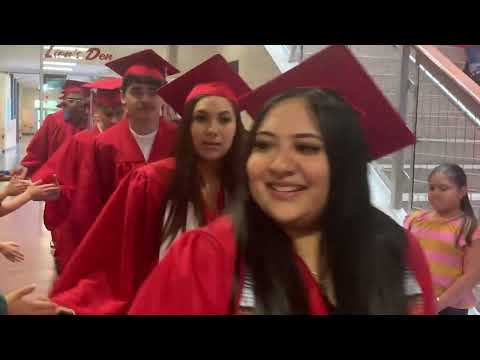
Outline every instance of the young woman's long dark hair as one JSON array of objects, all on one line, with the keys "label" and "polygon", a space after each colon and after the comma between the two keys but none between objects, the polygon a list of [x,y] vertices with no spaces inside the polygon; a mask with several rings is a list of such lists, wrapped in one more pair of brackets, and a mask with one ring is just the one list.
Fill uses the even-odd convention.
[{"label": "young woman's long dark hair", "polygon": [[[460,208],[463,213],[463,221],[462,226],[457,235],[456,242],[457,248],[460,239],[464,234],[467,245],[470,246],[472,242],[472,236],[478,225],[478,221],[475,214],[467,194],[461,199]],[[445,174],[449,179],[453,183],[460,189],[463,187],[467,188],[467,177],[463,169],[458,164],[444,163],[433,169],[428,178],[429,181],[434,174],[439,173]]]},{"label": "young woman's long dark hair", "polygon": [[[195,98],[185,105],[183,116],[178,128],[175,153],[176,167],[172,183],[166,198],[166,203],[170,203],[170,212],[162,232],[162,239],[174,238],[179,231],[185,231],[187,222],[188,204],[193,203],[195,213],[200,225],[204,225],[201,189],[200,184],[200,178],[197,165],[198,163],[198,158],[194,148],[191,132],[191,127],[193,120],[193,113],[196,106],[200,100],[209,95],[203,95]],[[242,145],[244,144],[245,134],[245,130],[242,124],[239,109],[232,103],[234,109],[236,126],[236,130],[231,147],[222,161],[221,183],[228,198],[233,198],[239,177],[238,163],[241,158]]]},{"label": "young woman's long dark hair", "polygon": [[[243,260],[253,279],[256,302],[256,312],[267,314],[309,314],[309,306],[307,296],[295,262],[293,242],[271,217],[262,211],[250,194],[245,164],[252,151],[256,133],[270,110],[283,101],[294,98],[302,98],[313,114],[324,141],[330,164],[330,188],[327,205],[318,221],[318,228],[322,230],[321,252],[326,260],[328,270],[332,277],[336,303],[336,312],[355,314],[403,314],[407,312],[407,302],[403,286],[405,264],[406,238],[402,228],[387,216],[370,205],[367,177],[367,148],[362,136],[357,113],[334,92],[300,88],[288,91],[270,100],[259,115],[251,131],[243,164],[243,185],[238,196],[233,216],[238,246],[238,258]],[[238,259],[236,282],[238,283],[240,264]],[[234,288],[234,296],[238,295],[239,285]]]}]

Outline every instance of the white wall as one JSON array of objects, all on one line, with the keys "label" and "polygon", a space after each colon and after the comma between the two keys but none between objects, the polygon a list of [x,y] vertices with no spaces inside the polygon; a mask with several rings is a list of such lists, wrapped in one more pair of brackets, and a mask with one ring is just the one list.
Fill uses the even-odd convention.
[{"label": "white wall", "polygon": [[8,74],[4,73],[0,73],[0,150],[3,151],[10,149],[16,146],[16,120],[11,120],[10,110],[10,78]]},{"label": "white wall", "polygon": [[[178,50],[176,66],[182,73],[187,71],[216,54],[220,54],[229,62],[239,60],[239,72],[242,77],[249,85],[253,89],[278,76],[281,72],[266,49],[264,45],[179,45]],[[247,129],[251,128],[252,120],[245,111],[242,115],[242,121]]]},{"label": "white wall", "polygon": [[279,75],[280,71],[273,61],[263,45],[178,45],[177,66],[181,72],[187,71],[217,53],[223,55],[228,62],[239,60],[240,74],[249,85],[253,88],[257,87]]},{"label": "white wall", "polygon": [[36,130],[36,119],[34,105],[34,101],[39,98],[39,92],[36,88],[20,87],[20,121],[21,133],[25,135],[33,134]]}]

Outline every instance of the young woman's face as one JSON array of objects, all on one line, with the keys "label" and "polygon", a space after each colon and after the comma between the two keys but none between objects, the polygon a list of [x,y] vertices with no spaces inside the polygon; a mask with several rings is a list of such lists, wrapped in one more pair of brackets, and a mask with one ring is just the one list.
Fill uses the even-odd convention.
[{"label": "young woman's face", "polygon": [[191,131],[192,139],[194,148],[197,154],[201,159],[211,161],[218,160],[224,157],[231,148],[236,131],[235,111],[231,103],[228,99],[217,96],[209,96],[203,98],[196,103],[192,116]]},{"label": "young woman's face", "polygon": [[269,111],[257,132],[253,149],[247,163],[247,169],[250,191],[256,203],[281,226],[299,230],[306,230],[315,224],[327,204],[330,185],[330,167],[321,132],[315,125],[315,120],[303,99],[289,99],[280,103]]},{"label": "young woman's face", "polygon": [[440,213],[452,211],[459,209],[462,198],[467,194],[467,190],[464,186],[460,188],[449,179],[447,175],[441,172],[436,172],[431,177],[429,181],[428,199],[433,209]]}]

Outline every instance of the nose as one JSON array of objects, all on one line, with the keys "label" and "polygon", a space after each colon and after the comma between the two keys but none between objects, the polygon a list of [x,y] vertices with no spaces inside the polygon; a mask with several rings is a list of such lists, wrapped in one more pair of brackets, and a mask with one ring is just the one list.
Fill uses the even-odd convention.
[{"label": "nose", "polygon": [[142,102],[149,102],[153,99],[152,98],[148,93],[144,92],[139,96],[139,100]]},{"label": "nose", "polygon": [[273,159],[269,166],[269,170],[273,175],[277,176],[281,176],[281,177],[293,174],[295,171],[296,165],[294,160],[287,149],[283,150],[280,150],[275,154]]},{"label": "nose", "polygon": [[216,121],[212,121],[208,123],[206,130],[207,135],[211,137],[214,137],[218,135],[219,131],[219,127],[217,122]]}]

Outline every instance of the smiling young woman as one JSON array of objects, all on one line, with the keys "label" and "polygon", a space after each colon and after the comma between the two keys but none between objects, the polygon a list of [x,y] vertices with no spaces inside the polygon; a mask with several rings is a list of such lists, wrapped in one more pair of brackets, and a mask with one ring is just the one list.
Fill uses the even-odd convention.
[{"label": "smiling young woman", "polygon": [[[247,141],[245,162],[241,164],[243,185],[236,200],[232,215],[218,219],[206,227],[185,233],[178,239],[141,288],[130,310],[130,314],[326,314],[333,313],[356,314],[385,314],[434,313],[431,281],[426,262],[416,241],[391,219],[370,204],[367,176],[367,162],[400,149],[414,142],[414,138],[401,119],[348,50],[341,46],[334,46],[317,54],[295,68],[255,90],[244,99],[245,106],[256,120]],[[422,300],[420,308],[414,306],[413,298]]]}]

